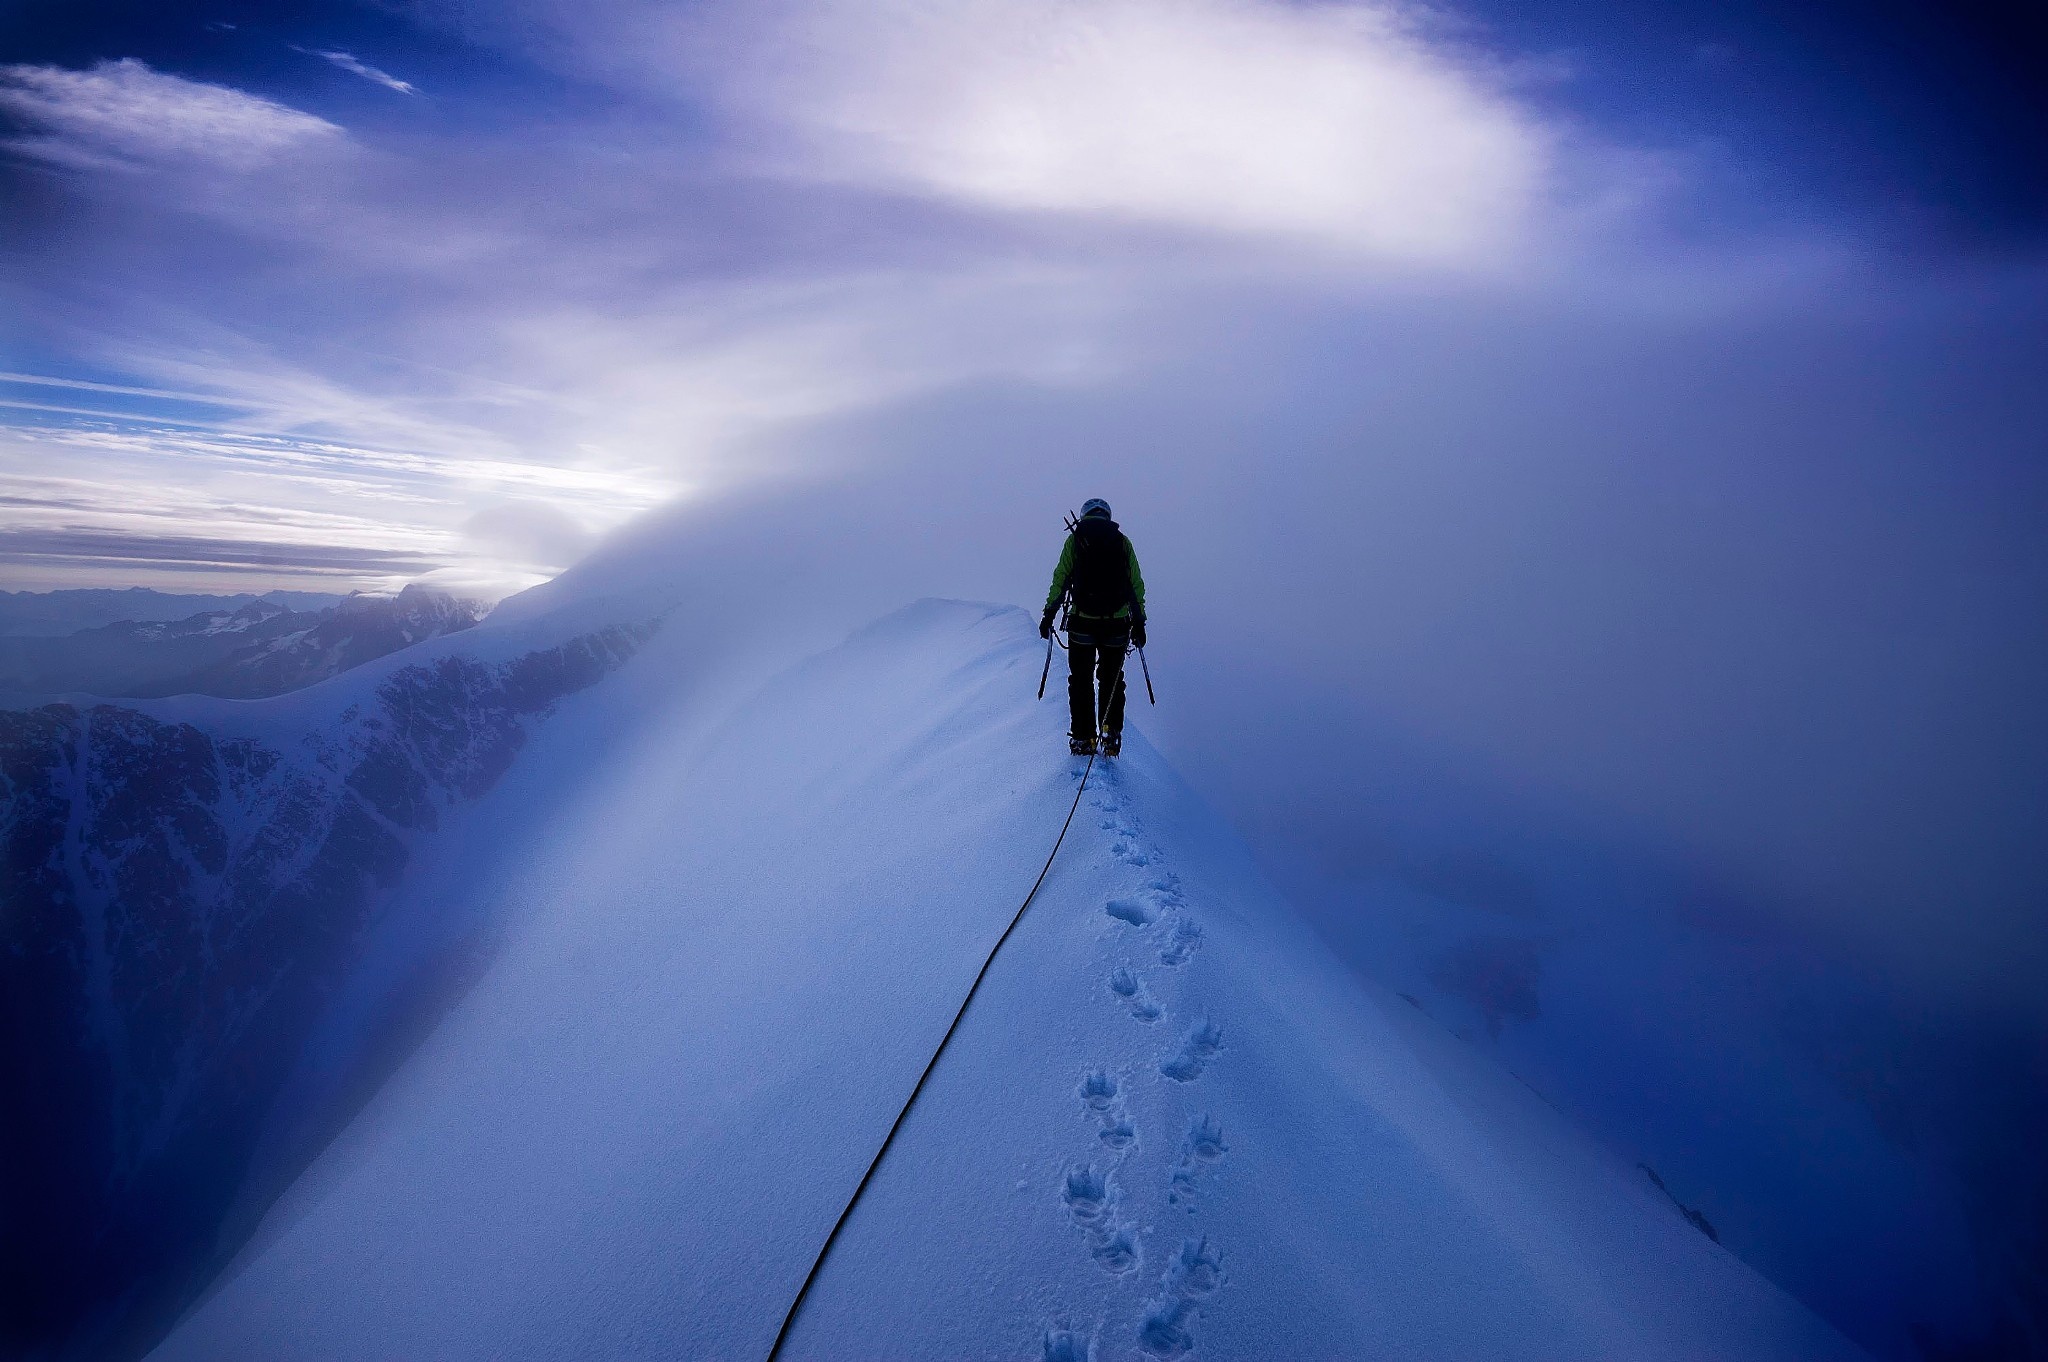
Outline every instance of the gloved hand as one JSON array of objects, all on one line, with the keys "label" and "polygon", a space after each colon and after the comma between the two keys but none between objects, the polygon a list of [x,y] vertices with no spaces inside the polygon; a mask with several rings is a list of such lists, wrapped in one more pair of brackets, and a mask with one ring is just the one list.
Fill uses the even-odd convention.
[{"label": "gloved hand", "polygon": [[1140,649],[1145,648],[1147,639],[1145,620],[1141,617],[1134,621],[1131,637],[1134,646]]},{"label": "gloved hand", "polygon": [[1052,633],[1055,614],[1055,609],[1047,609],[1042,616],[1039,632],[1041,639],[1050,639]]}]

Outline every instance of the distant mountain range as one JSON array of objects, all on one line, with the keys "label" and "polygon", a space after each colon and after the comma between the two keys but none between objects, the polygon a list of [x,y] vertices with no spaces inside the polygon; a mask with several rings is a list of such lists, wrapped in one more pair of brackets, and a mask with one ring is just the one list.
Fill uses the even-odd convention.
[{"label": "distant mountain range", "polygon": [[37,592],[0,591],[0,637],[60,637],[114,623],[181,620],[206,611],[232,611],[263,600],[292,611],[317,611],[336,605],[345,598],[344,594],[278,590],[260,594],[238,593],[225,595],[168,593],[142,587],[119,589],[78,589]]},{"label": "distant mountain range", "polygon": [[[186,693],[245,699],[277,695],[306,686],[411,645],[473,627],[487,610],[483,605],[413,585],[393,597],[354,595],[340,598],[299,593],[220,598],[164,596],[153,592],[72,592],[47,594],[74,598],[60,603],[16,594],[0,604],[0,620],[12,627],[40,618],[48,629],[68,619],[92,618],[113,605],[142,607],[142,616],[61,633],[0,635],[0,691],[20,696],[80,694],[143,699]],[[195,599],[207,604],[197,612],[165,617],[158,613],[174,601],[181,607]],[[293,597],[314,604],[316,609],[294,609]]]}]

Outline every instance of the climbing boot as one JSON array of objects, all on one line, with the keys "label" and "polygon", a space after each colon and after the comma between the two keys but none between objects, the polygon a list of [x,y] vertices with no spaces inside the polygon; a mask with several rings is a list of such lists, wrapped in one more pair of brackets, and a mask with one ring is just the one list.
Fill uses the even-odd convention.
[{"label": "climbing boot", "polygon": [[1120,755],[1121,741],[1121,733],[1112,733],[1103,735],[1101,742],[1101,752],[1103,756],[1114,757]]},{"label": "climbing boot", "polygon": [[1097,749],[1096,742],[1093,737],[1074,736],[1070,738],[1070,753],[1078,756],[1095,754]]}]

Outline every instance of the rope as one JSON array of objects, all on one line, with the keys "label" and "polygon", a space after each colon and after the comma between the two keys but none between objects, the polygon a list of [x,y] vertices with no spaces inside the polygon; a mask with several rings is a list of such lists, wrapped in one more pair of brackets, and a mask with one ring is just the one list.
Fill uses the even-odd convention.
[{"label": "rope", "polygon": [[887,1153],[979,989],[996,956],[1016,928],[1041,887],[1069,829],[1097,757],[1091,754],[1066,819],[1039,875],[1007,927],[992,946],[950,1024],[869,1165],[824,1242],[782,1322],[766,1361],[775,1362],[812,1286],[848,1219]]}]

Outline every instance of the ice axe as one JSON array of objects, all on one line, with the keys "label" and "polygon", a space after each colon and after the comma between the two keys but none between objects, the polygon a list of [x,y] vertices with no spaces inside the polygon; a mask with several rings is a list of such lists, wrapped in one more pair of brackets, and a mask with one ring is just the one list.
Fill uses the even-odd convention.
[{"label": "ice axe", "polygon": [[1148,701],[1156,707],[1156,698],[1149,675],[1149,667],[1146,662],[1144,650],[1141,645],[1137,650],[1140,657],[1142,670],[1148,694]]}]

